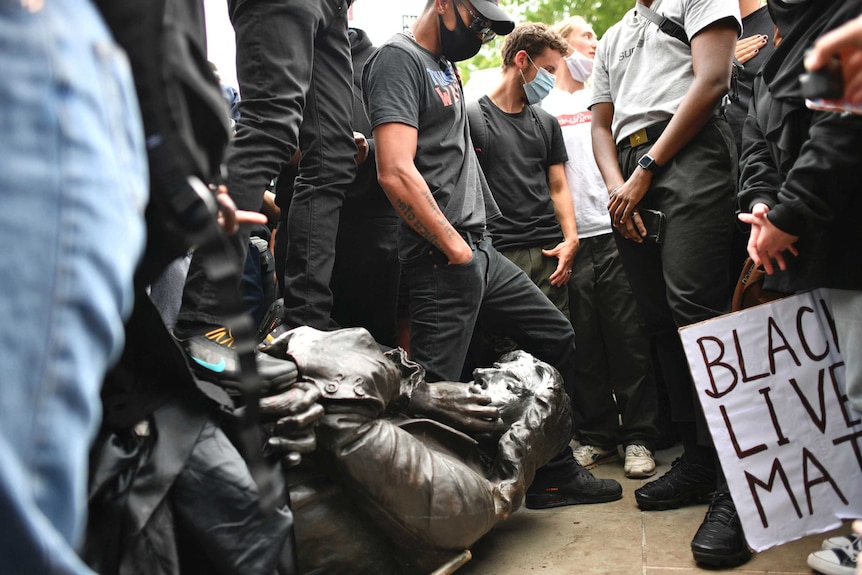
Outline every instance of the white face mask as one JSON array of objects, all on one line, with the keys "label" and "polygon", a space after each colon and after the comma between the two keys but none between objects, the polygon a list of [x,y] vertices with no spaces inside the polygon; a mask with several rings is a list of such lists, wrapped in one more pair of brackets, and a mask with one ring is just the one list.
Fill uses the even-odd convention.
[{"label": "white face mask", "polygon": [[588,79],[592,72],[593,66],[593,60],[585,56],[576,50],[571,55],[565,58],[570,74],[575,81],[583,83]]}]

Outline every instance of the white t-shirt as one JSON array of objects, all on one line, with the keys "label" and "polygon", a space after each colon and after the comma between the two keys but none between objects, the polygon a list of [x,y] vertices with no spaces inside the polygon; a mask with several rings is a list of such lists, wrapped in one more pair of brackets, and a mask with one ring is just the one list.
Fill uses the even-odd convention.
[{"label": "white t-shirt", "polygon": [[[612,131],[615,140],[618,144],[623,138],[647,126],[667,120],[674,114],[694,79],[690,47],[661,30],[633,8],[616,24],[607,31],[598,44],[592,77],[593,93],[590,105],[609,102],[614,104]],[[742,28],[738,0],[654,0],[651,9],[682,24],[689,39],[714,22],[730,17],[735,18],[740,33]]]},{"label": "white t-shirt", "polygon": [[608,192],[594,158],[591,139],[591,113],[587,107],[591,96],[589,87],[573,93],[555,88],[542,102],[542,107],[559,120],[569,160],[564,164],[567,181],[574,202],[578,236],[583,239],[613,232],[607,207]]}]

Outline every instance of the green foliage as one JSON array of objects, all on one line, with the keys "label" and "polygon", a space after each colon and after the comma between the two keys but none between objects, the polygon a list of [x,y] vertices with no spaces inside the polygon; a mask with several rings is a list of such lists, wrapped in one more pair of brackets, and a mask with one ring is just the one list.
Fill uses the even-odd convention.
[{"label": "green foliage", "polygon": [[[622,18],[626,11],[634,7],[634,0],[500,0],[500,4],[519,22],[531,21],[552,24],[573,15],[580,15],[590,22],[599,38],[611,26]],[[492,42],[484,46],[477,56],[459,65],[463,81],[467,82],[471,71],[501,66],[500,54],[504,39],[499,37]]]}]

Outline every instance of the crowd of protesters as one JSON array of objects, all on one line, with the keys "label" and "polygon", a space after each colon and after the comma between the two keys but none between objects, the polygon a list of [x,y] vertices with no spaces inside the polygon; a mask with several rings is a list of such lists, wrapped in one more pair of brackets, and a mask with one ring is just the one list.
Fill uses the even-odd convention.
[{"label": "crowd of protesters", "polygon": [[[597,466],[621,459],[628,478],[652,477],[665,404],[684,449],[669,471],[634,491],[638,508],[657,511],[710,502],[690,547],[698,565],[733,569],[752,556],[688,369],[678,329],[728,313],[735,279],[746,256],[765,269],[769,288],[787,295],[817,287],[829,293],[851,407],[862,412],[862,243],[854,224],[862,210],[857,180],[862,136],[862,35],[862,0],[640,0],[599,39],[585,18],[519,24],[493,0],[429,0],[412,26],[375,48],[362,31],[348,28],[349,0],[228,0],[236,37],[239,92],[213,104],[216,119],[203,118],[174,94],[164,100],[193,119],[179,127],[209,141],[180,174],[149,78],[161,77],[137,58],[114,10],[91,0],[21,1],[0,9],[0,55],[6,136],[0,146],[0,236],[9,239],[0,261],[0,370],[7,379],[0,400],[0,573],[122,573],[151,553],[159,557],[158,573],[191,572],[193,566],[224,573],[299,573],[313,563],[295,543],[290,490],[320,473],[339,480],[314,454],[316,421],[324,434],[384,415],[365,410],[371,400],[487,438],[506,416],[475,383],[508,375],[503,365],[535,366],[503,354],[520,348],[554,369],[553,381],[571,414],[571,434],[530,419],[534,436],[552,428],[559,437],[532,439],[551,451],[535,467],[511,475],[529,481],[506,500],[535,510],[621,499],[621,483],[592,475]],[[476,102],[465,102],[458,67],[502,35],[500,82]],[[862,539],[853,533],[808,557],[810,566],[828,575],[854,573]],[[818,105],[803,95],[800,75],[831,67],[843,73],[843,92]],[[402,385],[390,377],[386,394],[360,366],[384,362],[373,342],[385,351],[401,346]],[[166,0],[164,13],[189,23],[191,51],[201,46],[202,5],[196,0]],[[204,94],[223,94],[212,67],[198,66]],[[172,65],[170,29],[154,67]],[[364,327],[371,335],[324,337],[322,332]],[[393,465],[391,481],[410,489],[409,471]],[[378,513],[408,513],[380,495]],[[482,492],[489,516],[503,515],[490,492]],[[201,489],[231,509],[213,513]],[[111,519],[136,526],[112,531]],[[357,446],[334,454],[342,462]]]}]

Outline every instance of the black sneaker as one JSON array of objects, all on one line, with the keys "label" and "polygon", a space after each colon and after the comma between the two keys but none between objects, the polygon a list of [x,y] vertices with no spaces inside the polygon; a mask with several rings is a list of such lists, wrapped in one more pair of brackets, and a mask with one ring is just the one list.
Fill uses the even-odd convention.
[{"label": "black sneaker", "polygon": [[732,568],[745,563],[751,558],[752,554],[746,543],[743,530],[733,501],[729,493],[713,493],[710,505],[703,522],[698,530],[691,543],[691,547],[694,558],[697,563],[704,566],[714,568]]},{"label": "black sneaker", "polygon": [[661,477],[644,485],[635,491],[635,497],[639,508],[643,510],[665,510],[708,501],[708,496],[716,489],[716,473],[713,469],[697,464],[688,463],[684,455],[673,461],[671,469]]},{"label": "black sneaker", "polygon": [[[239,394],[241,390],[239,364],[233,336],[228,328],[218,327],[197,335],[178,340],[192,361],[191,364],[195,374],[203,379],[226,389],[230,393]],[[297,367],[292,361],[276,358],[259,351],[255,354],[258,374],[263,383],[262,394],[268,394],[292,384],[297,378]]]},{"label": "black sneaker", "polygon": [[538,475],[527,491],[525,499],[525,506],[530,509],[545,509],[568,505],[602,503],[617,500],[622,497],[622,487],[617,481],[610,479],[598,479],[582,466],[575,461],[570,474],[556,474],[546,477]]}]

